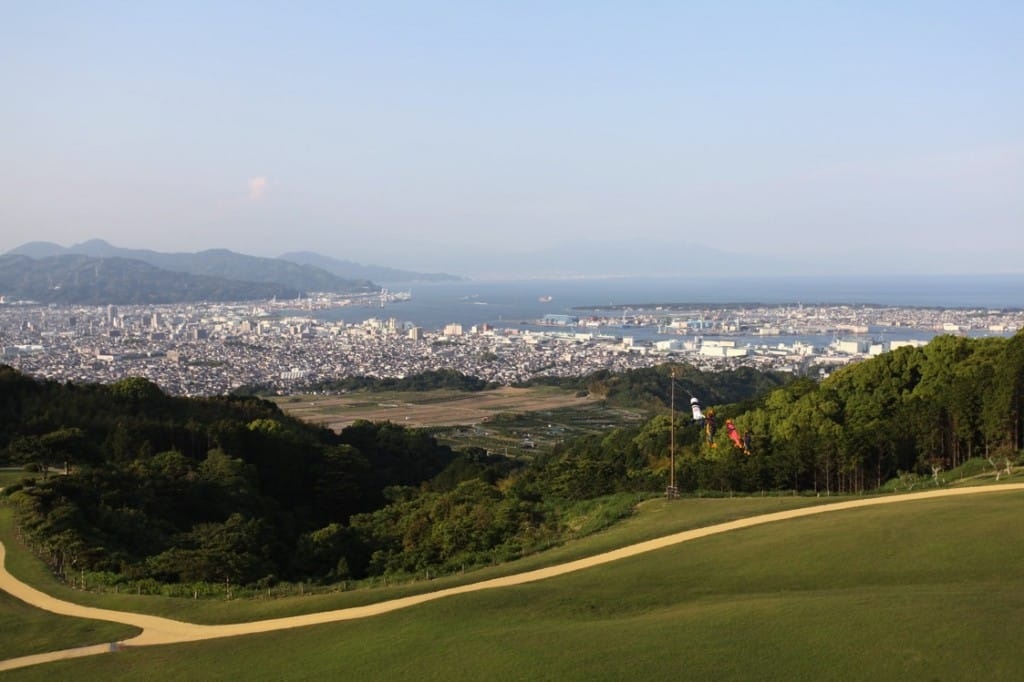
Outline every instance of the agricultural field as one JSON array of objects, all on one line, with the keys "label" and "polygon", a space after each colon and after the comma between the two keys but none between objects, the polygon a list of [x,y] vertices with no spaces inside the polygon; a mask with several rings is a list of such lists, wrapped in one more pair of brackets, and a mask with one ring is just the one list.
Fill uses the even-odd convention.
[{"label": "agricultural field", "polygon": [[581,407],[595,401],[592,397],[578,396],[575,392],[546,387],[534,388],[501,387],[496,389],[474,392],[455,391],[446,389],[418,392],[355,392],[338,395],[316,396],[303,395],[275,399],[282,409],[293,416],[310,422],[322,424],[339,431],[357,420],[388,421],[412,427],[466,425],[479,424],[499,413],[535,412],[565,407]]},{"label": "agricultural field", "polygon": [[[1024,562],[1024,527],[1011,521],[1021,512],[1021,490],[920,500],[822,514],[730,531],[533,583],[455,596],[366,619],[243,637],[137,649],[11,671],[8,679],[47,679],[72,676],[85,679],[302,679],[336,677],[367,679],[606,679],[683,677],[689,679],[969,679],[1010,680],[1024,677],[1024,661],[1011,643],[1024,607],[1024,589],[1013,567]],[[781,499],[652,500],[633,518],[609,532],[631,530],[638,538],[668,527],[690,526],[697,516],[727,518],[751,512],[751,501],[781,506]]]},{"label": "agricultural field", "polygon": [[646,417],[642,411],[607,406],[602,400],[553,387],[501,388],[477,392],[442,390],[418,392],[354,392],[340,395],[320,396],[302,395],[274,399],[281,409],[292,416],[339,431],[357,420],[388,421],[406,426],[429,429],[438,441],[459,449],[478,447],[496,453],[527,456],[533,450],[549,447],[555,442],[640,421]]}]

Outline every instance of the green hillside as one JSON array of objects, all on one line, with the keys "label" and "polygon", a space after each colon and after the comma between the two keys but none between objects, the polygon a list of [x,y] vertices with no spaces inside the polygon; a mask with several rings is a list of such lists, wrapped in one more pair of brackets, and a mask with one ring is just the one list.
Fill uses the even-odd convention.
[{"label": "green hillside", "polygon": [[[286,418],[275,405],[252,399],[174,400],[146,381],[131,378],[108,387],[67,385],[32,380],[0,367],[0,459],[38,466],[73,461],[70,475],[13,485],[5,492],[23,534],[59,574],[113,590],[216,597],[225,583],[250,590],[299,589],[310,580],[323,589],[365,581],[406,582],[424,576],[450,575],[527,556],[610,525],[629,515],[636,501],[663,493],[671,473],[679,492],[696,496],[808,492],[822,496],[943,486],[968,475],[1009,476],[1019,464],[1024,410],[1024,334],[1008,339],[937,338],[922,349],[906,348],[845,368],[819,384],[803,378],[777,387],[776,377],[751,371],[706,375],[691,368],[665,366],[619,376],[591,377],[588,392],[650,406],[654,415],[647,423],[605,424],[601,430],[558,441],[521,457],[500,455],[471,447],[458,453],[429,434],[390,423],[355,422],[337,434]],[[665,410],[664,399],[693,388],[706,397],[706,423]]]},{"label": "green hillside", "polygon": [[97,643],[116,641],[129,637],[138,632],[137,628],[120,624],[76,618],[57,616],[27,605],[0,590],[0,617],[4,625],[5,634],[0,639],[0,660],[50,651],[56,647],[60,648]]},{"label": "green hillside", "polygon": [[[534,584],[455,597],[370,619],[234,639],[136,650],[10,672],[10,680],[76,676],[86,679],[412,679],[707,679],[1021,679],[1024,661],[1013,645],[1024,598],[1015,568],[1024,558],[1024,528],[1012,522],[1022,507],[1019,492],[923,501],[828,514],[727,533]],[[682,513],[693,500],[673,503],[671,513]],[[661,502],[650,513],[666,510]]]}]

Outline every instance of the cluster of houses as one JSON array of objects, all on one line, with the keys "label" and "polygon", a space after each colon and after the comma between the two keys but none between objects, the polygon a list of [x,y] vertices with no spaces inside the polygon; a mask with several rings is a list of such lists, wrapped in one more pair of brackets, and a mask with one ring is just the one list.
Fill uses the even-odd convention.
[{"label": "cluster of houses", "polygon": [[[891,328],[906,328],[910,317],[924,315],[921,310],[873,309],[839,306],[830,311],[776,308],[771,312],[747,309],[726,314],[710,311],[653,311],[633,313],[627,322],[602,318],[542,320],[532,327],[451,324],[434,331],[396,320],[371,318],[355,323],[281,314],[249,303],[117,307],[0,305],[0,350],[3,362],[35,376],[78,382],[108,382],[131,376],[145,376],[169,393],[183,395],[220,395],[244,386],[285,393],[347,376],[404,377],[434,369],[450,369],[501,384],[514,384],[539,376],[583,376],[598,370],[622,371],[677,360],[708,371],[746,366],[802,373],[819,372],[907,344],[923,344],[936,333],[965,333],[962,310],[958,320],[945,319],[944,311],[932,311],[926,325],[920,318],[921,338],[878,340],[868,334],[868,319],[888,322]],[[1019,312],[987,312],[988,333],[1012,333],[1024,323]],[[824,345],[806,340],[826,329],[849,332]]]}]

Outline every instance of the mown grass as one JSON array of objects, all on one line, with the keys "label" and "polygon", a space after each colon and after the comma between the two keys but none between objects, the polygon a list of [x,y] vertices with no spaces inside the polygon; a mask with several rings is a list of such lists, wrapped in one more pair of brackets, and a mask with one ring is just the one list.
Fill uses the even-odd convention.
[{"label": "mown grass", "polygon": [[599,553],[640,541],[684,530],[749,516],[819,503],[821,499],[793,497],[752,497],[725,499],[686,499],[669,502],[662,499],[651,500],[640,505],[641,512],[600,532],[516,561],[455,575],[391,586],[332,592],[265,599],[193,599],[129,594],[96,593],[75,589],[57,580],[38,559],[29,553],[16,537],[10,508],[0,507],[0,537],[7,549],[7,566],[10,572],[24,581],[59,598],[91,606],[159,615],[191,622],[212,624],[256,620],[362,605],[544,567]]},{"label": "mown grass", "polygon": [[122,640],[138,633],[140,629],[122,624],[59,616],[31,607],[0,590],[0,660],[49,651],[59,648],[68,648]]},{"label": "mown grass", "polygon": [[815,516],[723,534],[538,583],[455,597],[370,619],[233,639],[136,650],[12,672],[11,679],[81,678],[88,679],[364,679],[368,680],[553,679],[617,680],[622,679],[1024,679],[1024,658],[1014,645],[1024,607],[1024,591],[1017,567],[1024,565],[1024,525],[1017,523],[1023,495],[1012,493],[918,501]]}]

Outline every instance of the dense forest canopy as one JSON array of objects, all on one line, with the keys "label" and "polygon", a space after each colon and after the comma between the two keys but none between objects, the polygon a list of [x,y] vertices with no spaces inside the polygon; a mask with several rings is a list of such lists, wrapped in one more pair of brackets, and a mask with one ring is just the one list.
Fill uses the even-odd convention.
[{"label": "dense forest canopy", "polygon": [[754,454],[766,463],[772,477],[767,483],[822,490],[860,491],[878,486],[900,472],[955,467],[974,456],[1000,460],[1013,459],[1022,446],[1021,409],[1024,398],[1024,332],[1010,338],[971,339],[941,335],[922,348],[903,348],[839,370],[820,384],[798,382],[768,395],[759,407],[734,417],[737,428],[753,433]]},{"label": "dense forest canopy", "polygon": [[[38,473],[4,490],[25,539],[60,574],[87,571],[110,582],[269,584],[281,580],[337,580],[429,570],[442,571],[508,559],[561,542],[567,534],[566,510],[596,498],[664,492],[672,460],[680,491],[773,491],[862,492],[904,475],[939,471],[979,457],[1009,469],[1022,447],[1022,402],[1024,398],[1024,333],[1008,339],[940,336],[923,348],[904,348],[842,369],[820,382],[746,370],[708,375],[684,365],[593,375],[572,386],[605,399],[649,407],[649,420],[564,442],[523,461],[474,450],[455,452],[426,433],[389,423],[358,422],[338,433],[289,418],[271,403],[254,397],[174,398],[144,379],[127,379],[111,385],[78,385],[36,380],[0,365],[0,459],[33,465]],[[412,384],[440,382],[480,391],[479,383],[447,375],[427,375]],[[699,396],[717,431],[690,417],[689,395]],[[67,470],[67,475],[50,475],[50,466]]]},{"label": "dense forest canopy", "polygon": [[[0,369],[0,446],[9,461],[33,463],[40,472],[33,481],[6,489],[24,535],[61,571],[76,568],[169,580],[221,580],[228,576],[236,582],[300,575],[306,557],[296,554],[301,538],[334,523],[347,524],[352,515],[375,510],[389,502],[385,491],[392,486],[417,486],[445,470],[458,456],[426,435],[389,424],[358,423],[340,435],[286,416],[272,403],[253,398],[176,398],[165,395],[150,381],[133,377],[108,386],[64,384],[33,380],[6,366]],[[47,475],[50,466],[69,467],[71,475]]]}]

